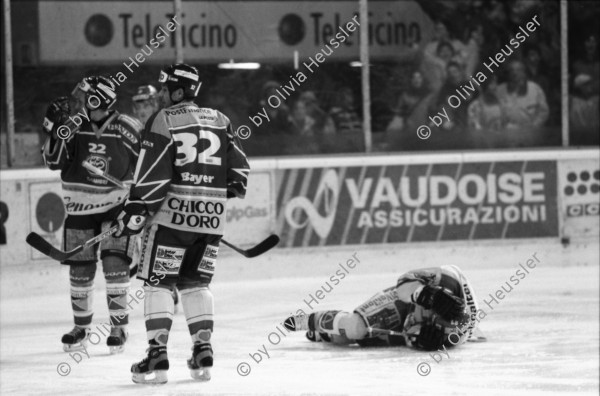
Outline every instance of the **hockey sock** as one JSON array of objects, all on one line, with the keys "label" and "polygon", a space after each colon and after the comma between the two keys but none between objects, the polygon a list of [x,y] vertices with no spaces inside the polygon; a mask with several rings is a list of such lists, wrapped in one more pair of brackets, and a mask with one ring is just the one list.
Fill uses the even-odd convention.
[{"label": "hockey sock", "polygon": [[71,303],[73,311],[75,325],[81,327],[90,327],[92,321],[93,311],[93,284],[96,267],[94,263],[93,265],[71,265],[70,270],[71,298]]},{"label": "hockey sock", "polygon": [[103,269],[106,282],[106,293],[111,326],[124,326],[128,324],[128,319],[127,298],[130,286],[129,275],[129,267],[126,261],[121,258],[112,256],[108,256],[103,259]]},{"label": "hockey sock", "polygon": [[193,358],[194,363],[190,362],[190,368],[194,368],[196,363],[201,367],[213,367],[213,353],[210,341],[213,329],[213,316],[214,308],[212,291],[206,286],[190,286],[183,284],[180,289],[181,295],[181,300],[192,341],[194,343]]},{"label": "hockey sock", "polygon": [[182,304],[193,343],[206,342],[210,342],[210,334],[213,330],[213,314],[214,310],[212,293],[207,286],[201,286],[189,287],[183,284],[180,289]]},{"label": "hockey sock", "polygon": [[167,286],[158,286],[144,285],[145,299],[144,306],[145,322],[148,340],[151,344],[162,345],[166,345],[172,323],[174,304],[171,289]]},{"label": "hockey sock", "polygon": [[343,311],[326,311],[315,314],[315,331],[321,333],[326,333],[334,343],[343,343],[350,342],[353,340],[361,339],[365,337],[367,333],[367,328],[360,315]]}]

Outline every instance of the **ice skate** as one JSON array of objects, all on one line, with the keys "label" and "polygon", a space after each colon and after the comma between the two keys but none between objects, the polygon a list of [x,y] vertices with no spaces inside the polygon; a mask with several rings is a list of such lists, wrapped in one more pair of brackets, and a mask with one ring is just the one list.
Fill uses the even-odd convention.
[{"label": "ice skate", "polygon": [[[314,320],[314,312],[309,315],[293,315],[289,317],[284,321],[284,325],[288,330],[293,331],[297,331],[310,330],[309,322],[310,322],[312,317],[313,322]],[[314,325],[313,328],[314,331]]]},{"label": "ice skate", "polygon": [[123,352],[125,343],[126,343],[128,337],[128,333],[125,327],[112,327],[110,335],[107,338],[107,345],[109,348],[111,354],[117,354]]},{"label": "ice skate", "polygon": [[192,349],[192,357],[187,362],[191,377],[196,380],[205,382],[211,380],[211,375],[210,371],[213,365],[213,353],[211,345],[206,343],[196,343]]},{"label": "ice skate", "polygon": [[63,335],[61,341],[63,344],[63,350],[66,352],[77,351],[84,350],[87,346],[87,342],[89,338],[90,334],[90,329],[82,327],[75,326],[71,331]]},{"label": "ice skate", "polygon": [[133,382],[141,384],[164,384],[168,382],[167,373],[169,365],[166,346],[151,345],[147,350],[148,356],[141,361],[132,365],[131,369]]}]

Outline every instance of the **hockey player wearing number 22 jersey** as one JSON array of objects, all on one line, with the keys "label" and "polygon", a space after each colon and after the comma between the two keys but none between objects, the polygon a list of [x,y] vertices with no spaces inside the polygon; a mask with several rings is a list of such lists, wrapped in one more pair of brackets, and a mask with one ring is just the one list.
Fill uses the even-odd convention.
[{"label": "hockey player wearing number 22 jersey", "polygon": [[144,280],[146,329],[149,343],[148,357],[132,366],[132,380],[137,383],[166,383],[169,366],[167,355],[167,342],[172,322],[174,306],[171,289],[174,284],[180,292],[182,304],[193,343],[192,356],[187,362],[192,378],[203,381],[210,380],[210,370],[213,364],[212,346],[210,341],[213,329],[213,297],[209,284],[214,273],[219,244],[224,231],[227,198],[245,196],[249,167],[246,157],[227,117],[218,111],[199,107],[193,103],[201,84],[197,68],[184,64],[175,64],[161,71],[159,81],[162,85],[159,98],[165,107],[148,119],[143,135],[142,146],[130,194],[119,217],[120,230],[116,236],[142,232],[142,249],[137,277]]},{"label": "hockey player wearing number 22 jersey", "polygon": [[[139,151],[141,126],[139,121],[110,109],[117,100],[114,85],[107,77],[85,77],[73,91],[70,99],[62,96],[51,103],[46,114],[43,127],[48,136],[43,148],[43,155],[46,165],[53,170],[60,170],[64,202],[67,214],[64,226],[63,244],[66,251],[72,249],[107,229],[119,213],[119,205],[127,198],[128,190],[115,186],[84,168],[82,162],[88,162],[124,182],[132,182],[133,174]],[[111,324],[111,334],[106,341],[112,353],[122,351],[127,335],[126,327],[128,323],[127,300],[130,282],[130,267],[135,249],[135,242],[128,237],[104,239],[99,245],[106,285],[107,300]],[[75,327],[61,338],[66,352],[85,346],[90,330],[93,312],[93,286],[96,269],[98,245],[88,247],[63,263],[70,265],[71,298]]]}]

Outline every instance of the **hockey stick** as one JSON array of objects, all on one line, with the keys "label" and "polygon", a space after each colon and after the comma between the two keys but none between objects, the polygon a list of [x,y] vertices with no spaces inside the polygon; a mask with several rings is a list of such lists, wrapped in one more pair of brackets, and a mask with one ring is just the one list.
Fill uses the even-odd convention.
[{"label": "hockey stick", "polygon": [[[118,231],[118,226],[114,226],[106,231],[101,233],[82,244],[69,251],[63,251],[58,249],[53,246],[41,236],[33,231],[27,236],[26,241],[29,245],[45,255],[50,257],[55,260],[60,261],[64,261],[75,255],[88,247],[96,244]],[[81,164],[87,169],[96,174],[102,173],[101,176],[116,184],[120,187],[125,187],[125,185],[120,181],[109,175],[105,175],[104,172],[85,161]]]},{"label": "hockey stick", "polygon": [[[95,244],[118,231],[118,226],[116,226],[87,241],[83,244],[67,252],[64,252],[54,247],[41,236],[35,232],[31,232],[26,238],[26,242],[35,249],[57,261],[64,261],[78,253],[87,247]],[[130,270],[130,277],[136,276],[138,266],[136,263]]]},{"label": "hockey stick", "polygon": [[248,258],[252,258],[260,255],[266,252],[277,245],[281,239],[275,234],[271,234],[264,240],[258,244],[253,247],[246,250],[240,248],[228,242],[224,239],[221,239],[221,242],[235,251]]},{"label": "hockey stick", "polygon": [[109,181],[118,187],[123,188],[123,189],[128,188],[128,185],[125,183],[112,176],[104,171],[96,167],[90,163],[86,161],[82,161],[82,166],[91,172]]},{"label": "hockey stick", "polygon": [[[386,335],[399,336],[406,336],[405,332],[398,332],[390,330],[375,328],[371,327],[367,327],[367,331],[371,337],[374,333],[372,332],[379,333]],[[487,338],[484,334],[479,328],[475,328],[475,330],[470,338],[467,339],[468,342],[486,342]]]},{"label": "hockey stick", "polygon": [[390,330],[384,329],[375,328],[371,327],[367,327],[367,330],[370,336],[373,336],[373,332],[380,333],[384,335],[400,336],[404,336],[406,332],[398,332]]},{"label": "hockey stick", "polygon": [[50,257],[55,260],[60,261],[64,261],[80,252],[87,247],[92,246],[118,231],[118,226],[114,226],[106,231],[90,239],[83,244],[76,247],[69,251],[61,251],[53,246],[41,236],[33,231],[27,236],[26,241],[29,245],[45,255]]},{"label": "hockey stick", "polygon": [[[274,234],[271,234],[264,240],[250,249],[244,250],[230,243],[224,239],[221,239],[221,242],[235,251],[248,258],[252,258],[260,255],[264,253],[277,245],[280,240],[278,236]],[[82,161],[82,165],[91,172],[99,176],[104,178],[117,186],[121,188],[127,188],[126,184],[110,175],[86,161]]]}]

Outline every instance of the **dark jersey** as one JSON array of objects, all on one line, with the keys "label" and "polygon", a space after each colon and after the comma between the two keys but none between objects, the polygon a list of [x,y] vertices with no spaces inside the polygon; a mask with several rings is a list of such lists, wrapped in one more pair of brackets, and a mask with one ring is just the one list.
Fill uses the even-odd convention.
[{"label": "dark jersey", "polygon": [[89,121],[83,120],[78,132],[72,134],[68,139],[48,138],[43,147],[43,155],[46,165],[53,170],[60,170],[63,190],[63,197],[67,213],[71,215],[78,215],[107,212],[125,200],[129,189],[122,189],[112,184],[105,179],[89,171],[82,166],[82,162],[86,161],[121,181],[131,183],[133,179],[133,174],[139,152],[141,124],[131,117],[115,112],[111,112],[110,116],[99,129]]},{"label": "dark jersey", "polygon": [[159,111],[148,120],[143,135],[142,148],[136,170],[134,183],[128,202],[142,204],[150,215],[152,223],[163,225],[177,230],[219,235],[223,235],[225,220],[225,207],[227,198],[245,196],[249,169],[249,165],[238,138],[234,135],[230,120],[217,110],[202,108],[188,102],[178,104]]}]

